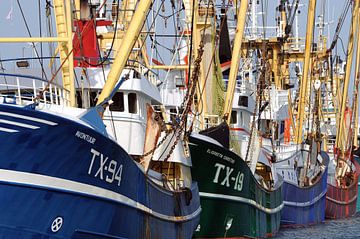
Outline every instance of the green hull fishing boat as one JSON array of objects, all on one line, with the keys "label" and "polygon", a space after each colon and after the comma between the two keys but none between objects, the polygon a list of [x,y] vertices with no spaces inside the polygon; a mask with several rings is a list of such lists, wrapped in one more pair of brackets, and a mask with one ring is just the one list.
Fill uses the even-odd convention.
[{"label": "green hull fishing boat", "polygon": [[[191,134],[189,141],[190,151],[192,158],[192,173],[193,179],[197,181],[199,187],[202,210],[200,223],[195,233],[195,238],[229,238],[248,237],[253,238],[273,236],[278,231],[280,224],[280,214],[283,204],[281,190],[282,182],[280,176],[275,185],[271,185],[271,190],[266,189],[265,180],[256,179],[250,168],[244,160],[212,138],[198,134]],[[258,163],[255,176],[266,179],[267,174],[271,174],[271,169],[263,164],[264,168]]]}]

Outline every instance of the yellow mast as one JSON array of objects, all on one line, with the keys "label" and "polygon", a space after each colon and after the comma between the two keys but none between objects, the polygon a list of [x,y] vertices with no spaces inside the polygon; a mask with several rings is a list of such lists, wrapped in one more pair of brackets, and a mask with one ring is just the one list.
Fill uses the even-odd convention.
[{"label": "yellow mast", "polygon": [[305,52],[305,56],[303,69],[303,73],[301,81],[300,89],[299,102],[297,116],[297,120],[295,136],[295,143],[302,143],[302,132],[304,116],[304,110],[306,102],[307,96],[306,91],[307,93],[308,79],[309,67],[310,63],[311,45],[313,36],[314,22],[315,14],[316,0],[310,0],[308,8],[307,29],[306,33]]},{"label": "yellow mast", "polygon": [[[358,106],[359,97],[359,93],[358,84],[355,84],[356,89],[355,90],[356,93],[354,97],[356,98],[354,99],[355,105],[355,109],[352,110],[356,110],[355,111],[354,118],[355,116],[354,123],[354,134],[353,145],[356,147],[358,147],[358,132],[359,134],[358,127],[358,110],[359,104]],[[359,83],[360,79],[360,36],[360,32],[358,29],[357,40],[357,49],[356,54],[355,73],[355,82]],[[358,13],[358,26],[360,26],[360,8],[359,6]]]},{"label": "yellow mast", "polygon": [[233,98],[235,90],[237,76],[240,57],[240,54],[245,25],[246,16],[248,4],[248,0],[242,0],[240,6],[238,14],[238,19],[233,49],[230,69],[228,85],[226,94],[224,110],[224,117],[229,125],[230,122],[232,107]]},{"label": "yellow mast", "polygon": [[356,44],[356,39],[354,39],[358,30],[358,16],[359,4],[360,0],[356,0],[355,3],[352,16],[352,22],[350,31],[348,47],[347,52],[347,56],[345,76],[344,84],[342,92],[342,97],[341,101],[340,114],[337,127],[336,143],[335,147],[343,152],[345,150],[346,144],[344,135],[345,125],[345,119],[344,119],[346,104],[348,93],[348,88],[350,80],[351,71],[352,63],[354,48],[354,44]]},{"label": "yellow mast", "polygon": [[75,13],[74,11],[75,17],[78,21],[79,20],[81,16],[80,13],[80,6],[81,8],[80,4],[80,0],[74,0],[74,5]]},{"label": "yellow mast", "polygon": [[140,1],[131,21],[131,22],[117,51],[116,59],[115,58],[109,73],[108,78],[100,95],[97,103],[99,104],[103,101],[109,96],[116,84],[131,52],[132,48],[136,42],[144,22],[147,15],[147,12],[152,2],[151,0],[140,0]]},{"label": "yellow mast", "polygon": [[[70,106],[76,106],[75,94],[74,73],[73,59],[72,38],[72,9],[71,5],[70,0],[53,0],[55,15],[56,26],[57,34],[59,38],[66,38],[67,42],[60,43],[59,46],[60,60],[63,64],[62,69],[61,67],[62,73],[63,87],[70,94],[65,97],[69,100]],[[65,7],[64,1],[66,3]]]}]

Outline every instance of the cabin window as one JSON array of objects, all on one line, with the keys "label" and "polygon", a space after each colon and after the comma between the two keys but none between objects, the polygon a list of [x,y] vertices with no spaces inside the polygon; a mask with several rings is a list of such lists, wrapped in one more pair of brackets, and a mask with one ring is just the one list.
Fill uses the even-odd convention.
[{"label": "cabin window", "polygon": [[80,91],[76,91],[76,96],[77,106],[80,108],[82,108],[82,92]]},{"label": "cabin window", "polygon": [[230,124],[237,124],[237,111],[232,111],[231,114]]},{"label": "cabin window", "polygon": [[239,96],[238,103],[239,107],[240,106],[248,107],[248,97],[246,96]]},{"label": "cabin window", "polygon": [[280,130],[280,134],[283,134],[285,129],[285,121],[281,121]]},{"label": "cabin window", "polygon": [[179,76],[175,76],[174,79],[175,77],[175,86],[178,87],[185,87],[185,83],[184,78]]},{"label": "cabin window", "polygon": [[133,77],[139,79],[141,78],[141,74],[137,71],[134,71]]},{"label": "cabin window", "polygon": [[138,110],[137,109],[137,97],[136,93],[129,93],[128,96],[128,107],[129,113],[133,113],[136,114]]},{"label": "cabin window", "polygon": [[112,97],[113,102],[109,107],[111,111],[112,111],[124,112],[124,96],[123,92],[117,92],[113,97],[113,99]]}]

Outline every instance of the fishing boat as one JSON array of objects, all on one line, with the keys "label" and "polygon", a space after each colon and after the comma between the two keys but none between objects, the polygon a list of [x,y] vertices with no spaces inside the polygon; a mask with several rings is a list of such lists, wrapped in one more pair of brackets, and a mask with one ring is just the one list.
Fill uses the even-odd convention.
[{"label": "fishing boat", "polygon": [[[325,220],[325,201],[328,157],[326,153],[321,151],[319,135],[319,118],[316,110],[311,120],[315,123],[311,128],[315,133],[308,132],[308,139],[304,142],[300,139],[297,143],[292,136],[296,130],[294,126],[296,120],[295,116],[296,103],[289,100],[290,89],[295,92],[300,91],[300,87],[294,90],[294,86],[299,83],[289,80],[291,63],[300,55],[304,57],[309,46],[302,47],[302,43],[298,35],[298,2],[294,5],[287,6],[281,2],[277,9],[277,18],[276,37],[256,30],[256,5],[252,7],[251,14],[253,23],[249,29],[250,35],[244,42],[244,48],[248,50],[253,48],[262,50],[266,48],[268,62],[272,76],[264,84],[269,86],[262,95],[263,104],[261,107],[262,111],[259,115],[259,126],[262,146],[265,151],[271,166],[283,179],[282,195],[284,202],[284,207],[281,212],[281,225],[286,226],[301,226],[318,223]],[[252,84],[252,73],[257,71],[253,68],[243,72],[238,83],[239,87],[233,98],[239,100],[232,106],[234,118],[232,128],[233,136],[240,144],[237,149],[241,156],[245,158],[251,130],[248,126],[254,110],[254,103],[256,99],[253,93],[257,90]],[[317,91],[311,97],[317,100],[320,95],[318,88],[308,92]],[[291,39],[286,29],[291,29],[293,20],[295,24]],[[279,53],[279,49],[286,49],[283,55]],[[277,66],[281,58],[282,64]],[[296,78],[300,81],[298,73]],[[317,110],[318,105],[314,105]]]},{"label": "fishing boat", "polygon": [[[290,75],[289,70],[289,66],[286,66],[295,54],[301,54],[303,58],[303,74],[300,74],[301,69],[299,63],[296,63],[297,71],[296,77],[299,83],[291,83],[299,86],[292,91],[299,97],[294,100],[288,103],[296,107],[289,107],[290,116],[284,120],[284,139],[277,145],[272,147],[277,155],[275,165],[277,171],[284,179],[283,191],[284,209],[282,210],[281,219],[282,226],[287,227],[305,226],[322,222],[325,220],[325,202],[327,187],[327,177],[329,158],[326,152],[322,152],[321,141],[322,142],[320,129],[321,119],[319,112],[319,105],[321,94],[321,83],[318,79],[309,90],[307,84],[309,70],[314,71],[309,68],[310,56],[310,52],[316,55],[324,54],[326,50],[322,43],[323,38],[321,29],[320,32],[318,48],[311,50],[311,45],[314,28],[314,16],[315,14],[314,1],[309,2],[308,14],[307,33],[303,49],[298,32],[299,24],[298,15],[299,1],[296,1],[294,5],[287,5],[281,2],[278,8],[279,12],[279,19],[285,30],[282,35],[283,41],[287,42],[283,46],[286,50],[287,57],[284,58],[285,64],[281,66],[283,70],[286,69],[286,74]],[[304,103],[306,98],[310,98],[310,102],[314,102],[310,106],[305,115],[304,112]],[[307,132],[302,131],[304,118],[310,121],[307,127]],[[293,33],[288,30],[294,28]],[[295,27],[291,26],[295,21]],[[307,136],[303,138],[303,133]],[[324,25],[320,23],[319,26]]]},{"label": "fishing boat", "polygon": [[[280,213],[283,206],[281,190],[282,180],[277,174],[270,160],[271,156],[260,144],[261,138],[257,130],[260,119],[256,117],[250,117],[252,113],[261,115],[262,102],[253,99],[259,99],[262,89],[261,80],[264,76],[259,69],[255,70],[257,76],[254,79],[253,84],[255,88],[254,97],[248,97],[250,115],[244,113],[244,118],[239,117],[242,112],[235,112],[234,107],[240,108],[244,106],[239,104],[247,99],[238,102],[238,84],[237,80],[240,52],[244,30],[244,19],[239,18],[233,46],[233,53],[231,57],[230,70],[227,82],[227,91],[223,114],[226,121],[215,126],[204,128],[197,133],[193,132],[189,137],[189,145],[192,158],[192,176],[199,184],[202,213],[199,226],[196,231],[195,238],[206,238],[269,237],[275,235],[280,225]],[[247,119],[251,126],[251,136],[240,140],[234,135],[236,125],[233,118]],[[248,10],[248,1],[242,1],[238,11],[238,15],[245,15]],[[227,28],[226,17],[223,15],[220,25],[224,27],[221,31]],[[243,154],[236,150],[240,144],[249,153]],[[206,118],[209,125],[215,121],[209,114]],[[243,79],[244,85],[251,83],[251,80]],[[245,76],[245,67],[241,71]],[[249,6],[256,4],[253,0]],[[224,7],[221,12],[226,13]],[[220,64],[227,63],[220,60]],[[221,206],[222,210],[215,210]],[[246,125],[245,119],[242,124]],[[212,76],[216,78],[216,73]]]},{"label": "fishing boat", "polygon": [[[274,183],[271,168],[264,164],[258,164],[255,174],[250,170],[248,165],[244,160],[212,138],[201,134],[193,134],[190,138],[190,151],[194,160],[192,170],[193,177],[197,179],[199,184],[202,212],[200,223],[195,234],[195,238],[222,238],[245,237],[267,237],[272,236],[278,231],[280,224],[280,212],[283,207],[281,191],[282,181],[280,177]],[[221,204],[222,211],[216,210]]]},{"label": "fishing boat", "polygon": [[[353,2],[352,20],[349,36],[348,51],[345,69],[343,76],[339,76],[337,71],[335,77],[343,79],[343,84],[337,84],[338,103],[334,100],[339,109],[336,120],[336,137],[330,148],[332,152],[330,156],[332,160],[330,164],[328,182],[328,191],[326,197],[326,218],[339,219],[355,215],[356,211],[356,204],[358,193],[359,164],[354,159],[353,145],[357,146],[358,92],[358,81],[359,71],[360,47],[358,41],[360,34],[357,30],[359,26],[359,17],[358,10],[360,5],[358,1]],[[356,60],[353,101],[351,106],[348,101],[348,95],[352,63],[355,50],[356,48]]]},{"label": "fishing boat", "polygon": [[[151,105],[157,99],[153,90],[141,91],[151,83],[140,84],[146,79],[140,77],[140,73],[132,68],[123,71],[136,38],[139,34],[146,16],[143,12],[149,9],[150,1],[139,1],[129,28],[132,32],[127,31],[117,49],[121,54],[117,54],[107,67],[106,83],[94,90],[102,89],[95,106],[88,108],[76,107],[76,88],[74,77],[72,19],[72,8],[80,13],[80,5],[67,1],[53,1],[58,36],[44,39],[28,38],[1,38],[1,42],[25,42],[44,41],[59,42],[60,66],[49,81],[40,75],[28,75],[20,73],[21,69],[15,73],[2,72],[6,82],[1,83],[0,102],[0,139],[4,142],[0,148],[0,185],[1,197],[0,236],[10,238],[190,238],[199,222],[201,208],[199,200],[197,183],[191,180],[190,169],[191,162],[182,138],[182,132],[178,130],[163,132]],[[113,138],[114,130],[105,126],[104,117],[111,123],[111,109],[124,124],[112,124],[113,127],[129,127],[128,131],[118,129],[118,136]],[[176,143],[158,144],[159,134],[165,135],[163,138],[176,136]],[[101,4],[89,5],[86,0],[85,8],[96,13]],[[174,170],[171,174],[158,169],[160,164]],[[17,68],[27,68],[26,60],[17,61]],[[60,84],[53,81],[60,70],[62,74]],[[91,64],[104,63],[103,59],[92,59]],[[119,0],[111,9],[118,13]],[[121,109],[121,95],[127,104]],[[96,22],[96,18],[81,21],[86,25],[87,21]],[[135,98],[135,109],[129,101]],[[139,134],[143,136],[136,138],[128,134]],[[81,65],[87,61],[78,58]],[[141,145],[134,148],[128,147],[135,144]],[[163,155],[163,161],[155,155]],[[151,163],[152,157],[159,162]],[[145,124],[145,131],[139,126]],[[43,74],[51,71],[43,69]],[[95,35],[99,32],[89,31]]]},{"label": "fishing boat", "polygon": [[280,159],[275,163],[277,171],[284,179],[283,191],[284,207],[281,214],[281,224],[285,227],[290,227],[305,226],[322,222],[325,220],[325,206],[327,187],[327,169],[329,158],[325,152],[317,153],[316,150],[318,150],[315,144],[311,144],[312,148],[305,144],[301,150],[296,149],[297,154],[288,158]]}]

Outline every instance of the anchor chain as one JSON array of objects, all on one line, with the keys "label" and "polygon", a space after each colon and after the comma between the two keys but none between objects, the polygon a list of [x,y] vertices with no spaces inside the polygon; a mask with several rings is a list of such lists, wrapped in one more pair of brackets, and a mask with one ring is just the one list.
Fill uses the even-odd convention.
[{"label": "anchor chain", "polygon": [[186,127],[186,119],[188,115],[191,111],[191,107],[193,102],[193,98],[195,94],[196,84],[197,86],[200,70],[200,63],[201,63],[204,50],[203,51],[204,45],[203,40],[201,40],[199,46],[198,50],[198,55],[194,62],[194,68],[192,72],[191,79],[189,86],[189,90],[187,91],[183,101],[180,108],[185,108],[181,116],[180,121],[179,127],[175,128],[175,130],[169,130],[157,145],[152,149],[144,154],[140,156],[141,159],[151,154],[165,142],[165,141],[172,132],[177,136],[174,142],[164,160],[166,163],[172,154],[181,137],[182,133]]}]

